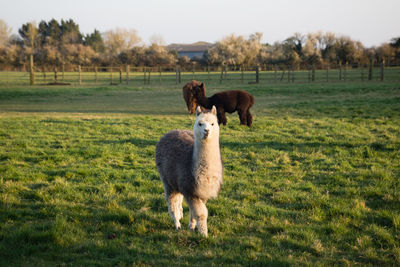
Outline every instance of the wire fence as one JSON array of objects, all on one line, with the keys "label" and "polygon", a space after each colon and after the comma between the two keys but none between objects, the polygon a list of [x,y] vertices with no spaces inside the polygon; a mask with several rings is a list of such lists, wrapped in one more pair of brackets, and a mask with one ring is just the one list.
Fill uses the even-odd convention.
[{"label": "wire fence", "polygon": [[274,66],[270,69],[258,67],[251,69],[246,69],[238,67],[220,66],[209,66],[201,68],[193,68],[190,70],[184,70],[177,65],[175,69],[159,67],[132,67],[128,66],[114,67],[89,67],[79,66],[75,69],[67,71],[61,70],[63,68],[54,68],[54,70],[45,70],[32,72],[22,71],[0,71],[0,85],[97,85],[120,85],[122,84],[136,86],[151,85],[168,85],[181,84],[191,80],[197,80],[206,82],[210,84],[236,83],[241,84],[265,84],[288,83],[314,83],[318,82],[325,83],[333,82],[380,81],[400,81],[400,65],[396,65],[388,66],[382,64],[378,65],[333,66],[328,65],[324,68],[316,68],[313,66],[298,71],[291,66]]}]

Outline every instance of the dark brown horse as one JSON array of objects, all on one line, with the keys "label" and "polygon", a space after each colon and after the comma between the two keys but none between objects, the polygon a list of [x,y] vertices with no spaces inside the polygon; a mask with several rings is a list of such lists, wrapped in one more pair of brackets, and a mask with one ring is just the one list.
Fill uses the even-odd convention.
[{"label": "dark brown horse", "polygon": [[220,92],[215,94],[210,97],[206,97],[206,91],[204,83],[199,84],[195,84],[191,90],[193,93],[194,99],[198,104],[207,109],[209,109],[214,105],[217,109],[217,115],[219,124],[226,125],[227,121],[225,114],[225,112],[232,113],[237,111],[240,119],[240,124],[250,126],[252,125],[252,116],[249,109],[253,106],[254,102],[254,97],[246,91],[240,90],[233,90]]}]

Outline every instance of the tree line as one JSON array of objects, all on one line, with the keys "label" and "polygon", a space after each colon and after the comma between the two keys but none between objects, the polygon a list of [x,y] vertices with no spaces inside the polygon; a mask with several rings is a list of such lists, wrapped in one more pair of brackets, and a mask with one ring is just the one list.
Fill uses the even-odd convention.
[{"label": "tree line", "polygon": [[262,43],[262,33],[251,34],[248,38],[232,34],[218,41],[206,51],[203,57],[190,59],[184,56],[179,57],[177,51],[167,49],[163,42],[162,37],[156,36],[152,38],[150,45],[144,45],[136,31],[118,28],[102,33],[95,29],[91,34],[84,34],[80,32],[79,25],[71,19],[58,21],[54,19],[47,21],[42,21],[38,24],[31,22],[22,25],[18,30],[18,35],[12,35],[11,30],[5,22],[0,19],[0,69],[23,69],[28,67],[28,58],[33,57],[36,66],[47,68],[63,65],[74,67],[79,65],[90,66],[118,66],[122,65],[139,66],[160,66],[174,68],[177,64],[188,68],[194,65],[207,66],[207,65],[240,67],[251,68],[257,66],[270,66],[274,65],[291,66],[296,69],[305,68],[310,65],[321,66],[328,64],[340,65],[349,64],[369,64],[370,62],[390,64],[400,64],[400,37],[394,38],[389,42],[376,47],[367,48],[361,42],[353,40],[349,37],[328,32],[320,32],[304,34],[296,33],[283,41],[270,44]]}]

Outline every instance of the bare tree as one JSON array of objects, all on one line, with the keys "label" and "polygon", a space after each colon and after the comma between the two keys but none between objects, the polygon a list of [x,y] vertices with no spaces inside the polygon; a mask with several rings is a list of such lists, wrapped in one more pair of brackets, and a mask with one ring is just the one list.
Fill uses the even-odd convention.
[{"label": "bare tree", "polygon": [[255,60],[260,54],[262,47],[261,41],[262,35],[261,33],[256,33],[251,35],[249,39],[247,39],[243,36],[237,36],[233,34],[228,36],[216,43],[213,47],[209,49],[208,54],[208,60],[213,64],[241,65],[243,64],[248,65],[252,65],[256,64]]},{"label": "bare tree", "polygon": [[114,29],[116,30],[111,30],[105,33],[104,38],[104,43],[110,55],[116,55],[125,50],[131,49],[137,45],[141,42],[141,38],[138,36],[137,31],[133,29],[128,29],[130,30],[119,28]]},{"label": "bare tree", "polygon": [[0,19],[0,46],[6,46],[8,44],[11,34],[12,28],[8,27],[7,23],[4,20]]},{"label": "bare tree", "polygon": [[165,42],[164,38],[160,35],[159,34],[156,34],[152,35],[149,39],[149,40],[151,44],[155,44],[159,46],[165,46]]}]

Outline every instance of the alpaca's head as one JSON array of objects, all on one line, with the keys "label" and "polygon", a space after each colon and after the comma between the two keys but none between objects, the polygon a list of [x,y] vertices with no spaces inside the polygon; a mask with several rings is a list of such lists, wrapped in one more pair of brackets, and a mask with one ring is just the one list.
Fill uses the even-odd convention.
[{"label": "alpaca's head", "polygon": [[206,89],[204,83],[202,83],[198,85],[193,87],[192,92],[193,90],[193,94],[196,99],[203,98],[206,96]]},{"label": "alpaca's head", "polygon": [[219,138],[219,127],[218,120],[216,114],[216,109],[214,105],[210,111],[204,109],[202,110],[199,105],[196,110],[196,118],[195,123],[193,128],[195,137],[199,140],[205,141],[210,139]]},{"label": "alpaca's head", "polygon": [[202,83],[195,80],[191,80],[193,81],[187,83],[183,88],[183,96],[187,106],[189,113],[191,114],[195,113],[195,110],[197,106],[198,105],[197,100],[195,97],[194,88],[200,85]]}]

